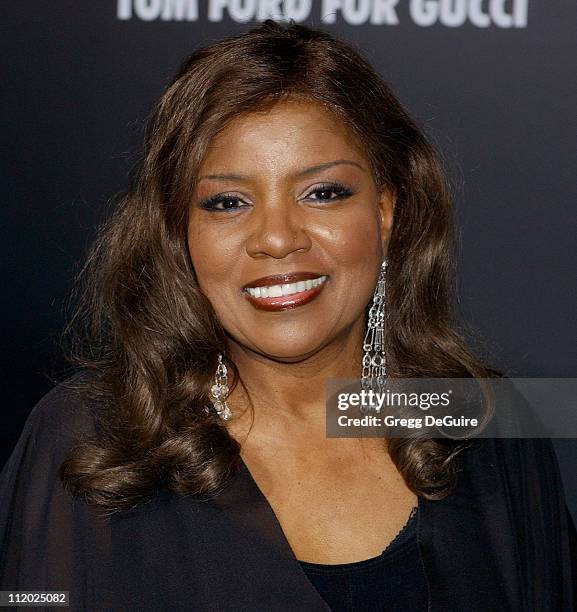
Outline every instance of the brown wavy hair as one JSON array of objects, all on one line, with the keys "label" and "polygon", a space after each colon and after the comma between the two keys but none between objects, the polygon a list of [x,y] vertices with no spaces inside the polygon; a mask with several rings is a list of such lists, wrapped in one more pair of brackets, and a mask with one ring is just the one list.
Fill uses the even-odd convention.
[{"label": "brown wavy hair", "polygon": [[[240,444],[229,435],[219,418],[205,408],[218,353],[227,354],[227,337],[211,305],[199,289],[187,246],[187,222],[197,171],[212,138],[234,118],[295,95],[331,108],[365,144],[377,186],[392,188],[396,194],[395,220],[388,249],[386,350],[388,374],[394,377],[486,377],[496,374],[469,351],[452,310],[455,233],[450,191],[438,154],[386,84],[355,48],[327,33],[296,24],[281,25],[269,20],[245,33],[225,39],[194,52],[183,63],[157,103],[149,119],[142,157],[132,176],[132,184],[99,232],[77,281],[75,309],[62,338],[70,364],[90,375],[73,378],[100,405],[98,434],[85,439],[72,449],[60,469],[61,480],[68,491],[108,513],[134,506],[162,488],[181,494],[210,494],[218,491],[240,464]],[[440,499],[453,491],[458,473],[456,457],[468,444],[447,439],[389,439],[388,452],[412,492],[428,499]],[[240,379],[234,363],[227,362],[236,385]]]}]

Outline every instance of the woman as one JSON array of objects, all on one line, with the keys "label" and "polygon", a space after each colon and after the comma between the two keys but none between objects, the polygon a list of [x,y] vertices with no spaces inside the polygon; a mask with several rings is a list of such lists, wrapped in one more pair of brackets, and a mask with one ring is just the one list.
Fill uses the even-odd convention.
[{"label": "woman", "polygon": [[[53,390],[35,407],[2,477],[2,589],[68,590],[73,610],[570,610],[573,597],[569,537],[572,528],[550,440],[338,439],[325,437],[325,379],[358,377],[384,358],[379,374],[394,377],[488,377],[497,375],[469,352],[455,329],[450,307],[453,236],[452,209],[442,170],[430,145],[374,70],[348,45],[321,32],[292,24],[286,28],[271,22],[193,53],[167,88],[151,119],[143,158],[133,186],[99,236],[88,262],[86,291],[73,322],[78,333],[71,352],[79,373]],[[385,349],[366,339],[369,308],[385,321]]]}]

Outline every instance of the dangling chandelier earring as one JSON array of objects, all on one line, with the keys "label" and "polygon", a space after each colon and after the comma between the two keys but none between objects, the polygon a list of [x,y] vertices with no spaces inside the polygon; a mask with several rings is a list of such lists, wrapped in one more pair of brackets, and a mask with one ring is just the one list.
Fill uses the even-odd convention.
[{"label": "dangling chandelier earring", "polygon": [[378,280],[369,312],[366,332],[363,344],[364,354],[362,364],[361,389],[366,390],[377,387],[376,392],[382,392],[386,381],[386,367],[384,333],[385,307],[385,287],[387,262],[386,257],[382,263]]},{"label": "dangling chandelier earring", "polygon": [[218,360],[218,364],[214,378],[213,385],[211,386],[210,393],[211,402],[213,406],[220,418],[227,420],[232,417],[232,413],[226,401],[226,398],[229,392],[228,379],[228,372],[223,360],[222,354],[219,353]]}]

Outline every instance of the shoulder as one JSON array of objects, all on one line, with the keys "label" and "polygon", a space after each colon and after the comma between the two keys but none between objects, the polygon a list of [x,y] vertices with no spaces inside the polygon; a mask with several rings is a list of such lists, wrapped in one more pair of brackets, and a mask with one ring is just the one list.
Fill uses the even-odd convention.
[{"label": "shoulder", "polygon": [[518,481],[528,478],[534,482],[540,480],[546,485],[550,477],[556,482],[560,473],[557,455],[552,440],[548,438],[491,438],[476,438],[464,455],[466,461],[471,469],[482,469],[491,468],[499,473],[502,477]]},{"label": "shoulder", "polygon": [[30,417],[35,418],[47,418],[56,425],[62,425],[73,424],[89,428],[97,403],[91,396],[89,392],[91,384],[96,379],[96,374],[87,370],[82,370],[55,385],[50,391],[43,396],[33,408]]},{"label": "shoulder", "polygon": [[556,452],[551,438],[477,438],[463,456],[461,490],[464,495],[473,495],[479,504],[490,506],[503,503],[519,525],[532,522],[539,523],[539,517],[548,524],[555,522],[557,531],[565,531],[565,515],[567,511],[567,499]]},{"label": "shoulder", "polygon": [[[20,587],[53,590],[70,583],[72,574],[77,571],[74,584],[82,585],[89,557],[86,550],[92,555],[108,541],[108,524],[97,516],[93,508],[72,497],[63,487],[59,475],[59,469],[71,449],[87,436],[91,436],[97,430],[96,405],[86,394],[89,373],[81,372],[59,383],[32,408],[16,445],[0,475],[0,584],[12,589]],[[78,533],[83,534],[79,539],[74,535]]]},{"label": "shoulder", "polygon": [[470,453],[474,459],[479,459],[479,465],[484,461],[489,461],[491,465],[498,467],[502,470],[516,472],[521,469],[527,469],[538,464],[542,466],[542,470],[558,470],[557,458],[553,443],[535,408],[520,389],[516,380],[505,375],[484,380],[490,382],[486,389],[489,393],[492,414],[488,422],[479,433],[479,437],[474,439],[472,446],[477,450]]},{"label": "shoulder", "polygon": [[90,398],[90,377],[95,375],[82,371],[59,383],[44,396],[31,410],[15,447],[0,474],[0,498],[4,503],[0,508],[0,532],[11,515],[24,514],[29,508],[36,507],[41,499],[53,501],[62,494],[59,472],[64,461],[75,446],[98,433],[99,427],[99,410],[104,405]]},{"label": "shoulder", "polygon": [[46,468],[63,459],[72,446],[87,436],[92,436],[97,432],[100,405],[87,393],[91,380],[95,375],[87,371],[80,371],[54,386],[51,390],[38,401],[29,414],[15,448],[4,469],[9,471],[21,466],[44,462]]}]

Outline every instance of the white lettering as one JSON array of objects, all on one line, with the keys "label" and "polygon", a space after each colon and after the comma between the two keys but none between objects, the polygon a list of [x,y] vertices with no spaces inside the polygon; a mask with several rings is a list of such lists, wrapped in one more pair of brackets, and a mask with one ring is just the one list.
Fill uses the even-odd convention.
[{"label": "white lettering", "polygon": [[132,4],[131,0],[118,0],[117,7],[117,18],[121,20],[128,20],[132,18]]},{"label": "white lettering", "polygon": [[227,9],[229,15],[232,20],[239,22],[247,22],[255,18],[257,11],[260,7],[258,0],[210,0],[208,14],[208,20],[215,22],[222,21],[224,9]]},{"label": "white lettering", "polygon": [[472,24],[478,27],[484,28],[490,26],[490,18],[488,14],[484,12],[482,8],[483,0],[471,0],[469,11],[469,17]]},{"label": "white lettering", "polygon": [[337,418],[337,422],[339,426],[344,427],[377,427],[381,426],[381,419],[377,417],[370,415],[366,415],[363,417],[358,418],[342,415]]},{"label": "white lettering", "polygon": [[423,421],[421,418],[405,418],[395,417],[391,415],[386,415],[383,420],[383,424],[388,427],[400,427],[412,429],[421,429]]},{"label": "white lettering", "polygon": [[321,22],[326,23],[332,24],[336,23],[336,14],[338,9],[339,11],[342,7],[342,0],[323,0],[321,8]]},{"label": "white lettering", "polygon": [[229,0],[229,5],[228,9],[230,17],[235,21],[244,23],[253,19],[256,13],[258,0]]},{"label": "white lettering", "polygon": [[285,0],[284,7],[284,15],[286,20],[292,19],[296,22],[302,22],[309,16],[312,8],[312,0]]},{"label": "white lettering", "polygon": [[463,25],[467,18],[467,11],[468,5],[467,0],[441,0],[440,11],[440,22],[444,25],[450,27],[458,27]]},{"label": "white lettering", "polygon": [[509,28],[513,27],[522,28],[527,26],[527,12],[528,11],[527,0],[514,0],[513,3],[512,14],[508,14],[505,10],[505,0],[490,0],[490,10],[494,23],[498,26],[504,28]]},{"label": "white lettering", "polygon": [[282,12],[281,5],[282,0],[260,0],[258,7],[257,14],[257,20],[263,21],[269,18],[276,19],[284,16]]},{"label": "white lettering", "polygon": [[164,5],[161,17],[162,20],[169,21],[173,20],[176,21],[194,21],[198,20],[198,0],[164,0]]},{"label": "white lettering", "polygon": [[218,22],[222,21],[223,17],[223,13],[224,9],[227,4],[227,0],[210,0],[208,10],[208,20],[212,22]]},{"label": "white lettering", "polygon": [[502,28],[509,28],[512,26],[513,22],[512,16],[506,13],[504,7],[505,0],[490,0],[490,12],[494,22],[496,25]]},{"label": "white lettering", "polygon": [[345,3],[343,11],[343,16],[346,22],[353,25],[359,25],[364,23],[368,20],[371,10],[371,0],[345,0]]},{"label": "white lettering", "polygon": [[162,0],[134,0],[134,10],[139,18],[145,21],[151,21],[158,18],[162,9]]},{"label": "white lettering", "polygon": [[[271,20],[302,22],[310,17],[314,0],[211,0],[201,3],[197,0],[116,0],[116,15],[119,20],[129,20],[136,18],[146,21],[160,20],[165,21],[198,21],[201,16],[199,10],[206,6],[206,19],[210,22],[221,22],[227,15],[232,21],[243,22]],[[479,28],[487,28],[492,25],[502,28],[526,28],[528,15],[528,0],[409,0],[408,6],[410,19],[419,27],[428,27],[438,24],[453,28],[462,26],[468,22]],[[322,0],[320,4],[320,19],[321,23],[334,24],[340,19],[351,25],[360,25],[369,23],[373,25],[400,25],[397,9],[400,0]]]},{"label": "white lettering", "polygon": [[198,0],[164,0],[164,6],[161,18],[166,21],[174,20],[175,21],[194,21],[198,20]]},{"label": "white lettering", "polygon": [[336,11],[341,11],[343,18],[347,23],[354,25],[359,25],[366,22],[371,14],[372,4],[372,0],[323,0],[321,19],[324,23],[336,23]]},{"label": "white lettering", "polygon": [[416,25],[424,27],[431,26],[438,20],[439,14],[439,6],[437,0],[411,0],[409,7],[411,17]]},{"label": "white lettering", "polygon": [[396,11],[396,7],[399,0],[374,0],[371,16],[370,20],[371,24],[380,25],[384,24],[391,25],[399,25],[399,20]]},{"label": "white lettering", "polygon": [[519,28],[523,28],[527,26],[528,0],[515,0],[513,7],[513,22],[515,27]]},{"label": "white lettering", "polygon": [[458,417],[450,415],[446,415],[441,418],[435,417],[431,415],[425,415],[425,425],[428,427],[436,426],[435,427],[478,427],[478,419],[474,418],[468,418],[462,416]]},{"label": "white lettering", "polygon": [[487,11],[483,10],[483,0],[411,0],[409,7],[410,16],[416,25],[426,27],[433,25],[438,22],[448,27],[458,27],[464,25],[468,19],[475,26],[485,28],[492,23],[501,28],[526,27],[527,23],[528,0],[512,0],[512,14],[508,13],[505,9],[505,4],[511,0],[488,0]]}]

